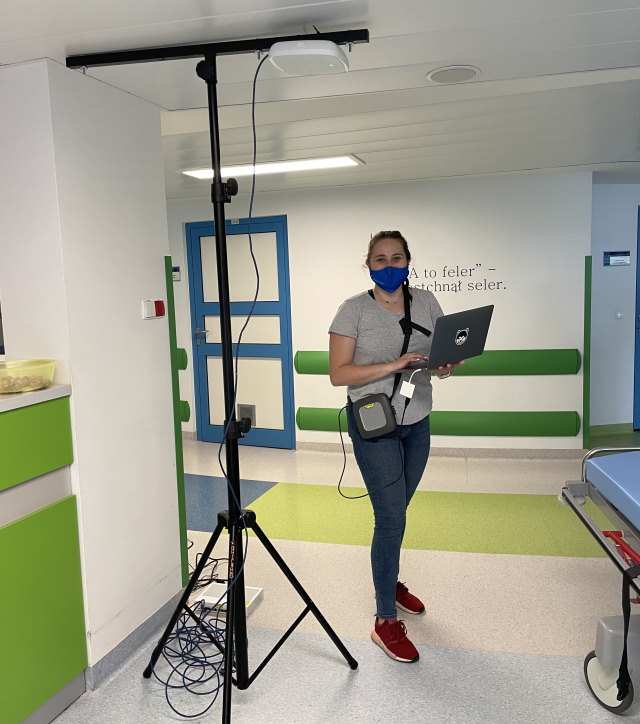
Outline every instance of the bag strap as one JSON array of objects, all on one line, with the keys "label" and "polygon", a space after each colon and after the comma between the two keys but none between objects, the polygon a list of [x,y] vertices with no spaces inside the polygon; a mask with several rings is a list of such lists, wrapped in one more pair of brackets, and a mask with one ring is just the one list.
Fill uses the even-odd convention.
[{"label": "bag strap", "polygon": [[[410,298],[408,281],[406,280],[402,283],[402,288],[404,303],[404,309],[405,317],[399,322],[404,333],[404,337],[403,344],[400,356],[402,356],[407,352],[411,334],[413,329],[411,321],[411,298]],[[402,371],[397,371],[395,375],[393,389],[390,398],[392,401],[398,387],[402,376]]]},{"label": "bag strap", "polygon": [[[409,287],[408,280],[405,280],[402,285],[403,298],[404,302],[404,316],[399,322],[404,335],[403,345],[400,355],[401,356],[407,352],[411,334],[414,329],[422,333],[427,337],[431,335],[431,331],[411,321],[411,296],[409,292]],[[402,370],[395,373],[393,389],[390,398],[392,400],[398,388],[402,375]],[[373,291],[369,289],[368,294],[375,300]]]}]

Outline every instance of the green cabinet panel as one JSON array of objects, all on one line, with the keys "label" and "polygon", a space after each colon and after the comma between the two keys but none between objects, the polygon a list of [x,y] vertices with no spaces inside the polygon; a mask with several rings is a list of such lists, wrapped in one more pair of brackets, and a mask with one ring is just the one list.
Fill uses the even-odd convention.
[{"label": "green cabinet panel", "polygon": [[73,459],[69,402],[68,396],[0,413],[0,491],[69,464]]},{"label": "green cabinet panel", "polygon": [[0,721],[4,724],[18,724],[36,710],[86,668],[87,659],[76,504],[75,495],[64,499],[0,528],[0,663],[2,700],[0,706]]}]

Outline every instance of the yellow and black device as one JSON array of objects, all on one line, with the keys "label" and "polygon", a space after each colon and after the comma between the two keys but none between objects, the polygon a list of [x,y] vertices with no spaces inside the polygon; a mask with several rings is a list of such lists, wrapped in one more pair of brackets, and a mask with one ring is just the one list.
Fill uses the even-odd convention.
[{"label": "yellow and black device", "polygon": [[393,432],[396,428],[396,421],[394,409],[388,396],[383,393],[375,393],[352,403],[353,416],[360,435],[364,439],[370,439]]}]

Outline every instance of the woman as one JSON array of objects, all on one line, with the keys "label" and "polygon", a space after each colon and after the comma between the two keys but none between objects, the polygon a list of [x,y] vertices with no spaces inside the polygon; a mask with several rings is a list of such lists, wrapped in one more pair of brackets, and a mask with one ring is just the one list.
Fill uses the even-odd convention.
[{"label": "woman", "polygon": [[[347,421],[355,456],[373,506],[375,523],[371,552],[371,559],[377,611],[372,638],[391,658],[404,662],[418,661],[418,651],[407,637],[404,623],[397,618],[397,607],[411,614],[422,614],[425,605],[398,580],[400,551],[405,528],[407,507],[420,481],[428,459],[430,443],[429,417],[432,401],[430,374],[427,370],[405,370],[408,366],[428,359],[431,345],[430,334],[442,310],[432,293],[426,290],[407,287],[413,328],[406,353],[401,354],[405,337],[400,321],[405,317],[403,284],[407,285],[411,257],[406,240],[398,231],[381,231],[370,240],[366,261],[374,286],[373,290],[352,297],[341,305],[330,327],[330,378],[333,386],[348,386]],[[395,431],[372,439],[363,439],[358,431],[350,404],[373,393],[384,393],[392,399],[397,425]],[[410,399],[399,395],[395,373],[402,373],[402,380],[410,380],[416,386]],[[448,377],[457,364],[436,369],[439,378]]]}]

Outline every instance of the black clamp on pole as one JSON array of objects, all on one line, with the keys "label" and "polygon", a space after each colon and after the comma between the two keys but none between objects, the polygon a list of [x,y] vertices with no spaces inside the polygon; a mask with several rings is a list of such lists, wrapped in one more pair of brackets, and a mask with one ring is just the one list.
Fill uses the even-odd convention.
[{"label": "black clamp on pole", "polygon": [[226,428],[227,430],[227,439],[232,439],[236,440],[242,437],[251,430],[251,418],[242,418],[239,420],[234,420],[228,423]]},{"label": "black clamp on pole", "polygon": [[238,181],[234,178],[230,178],[225,182],[221,181],[218,183],[212,182],[211,198],[213,203],[229,203],[232,197],[238,194]]}]

